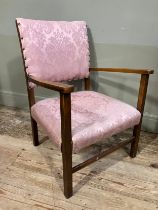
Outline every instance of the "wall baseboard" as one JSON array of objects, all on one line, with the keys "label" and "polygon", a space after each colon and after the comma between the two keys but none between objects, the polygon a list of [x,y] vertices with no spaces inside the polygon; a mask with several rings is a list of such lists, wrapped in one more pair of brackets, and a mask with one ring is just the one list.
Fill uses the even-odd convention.
[{"label": "wall baseboard", "polygon": [[[23,108],[28,108],[28,97],[26,93],[19,93],[8,91],[0,91],[0,104],[6,106],[14,107]],[[36,99],[39,100],[44,99],[44,97],[40,96],[36,96]]]},{"label": "wall baseboard", "polygon": [[[28,108],[28,103],[27,94],[23,93],[19,93],[7,91],[2,91],[1,89],[0,94],[0,104],[6,106],[22,108],[24,109]],[[143,121],[142,126],[142,130],[155,133],[158,133],[158,115],[151,114],[147,113],[144,113]],[[36,96],[37,100],[40,100],[45,98],[41,96]]]},{"label": "wall baseboard", "polygon": [[142,130],[154,133],[158,133],[158,115],[156,115],[150,114],[145,112],[143,118],[142,126]]},{"label": "wall baseboard", "polygon": [[2,91],[4,90],[0,91],[0,103],[1,105],[15,107],[24,108],[28,106],[28,103],[27,94],[22,93],[18,93],[9,91]]}]

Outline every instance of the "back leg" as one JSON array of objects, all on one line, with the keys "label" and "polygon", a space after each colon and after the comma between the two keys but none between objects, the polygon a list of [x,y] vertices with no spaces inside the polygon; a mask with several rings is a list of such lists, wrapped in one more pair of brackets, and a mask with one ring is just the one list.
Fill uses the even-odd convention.
[{"label": "back leg", "polygon": [[130,155],[132,158],[136,157],[138,149],[138,146],[140,137],[140,133],[141,129],[140,131],[141,126],[141,122],[139,125],[135,126],[133,132],[133,136],[135,136],[135,139],[132,141],[131,146]]},{"label": "back leg", "polygon": [[39,144],[38,133],[38,129],[36,121],[31,117],[31,122],[32,130],[33,144],[34,146],[38,146]]}]

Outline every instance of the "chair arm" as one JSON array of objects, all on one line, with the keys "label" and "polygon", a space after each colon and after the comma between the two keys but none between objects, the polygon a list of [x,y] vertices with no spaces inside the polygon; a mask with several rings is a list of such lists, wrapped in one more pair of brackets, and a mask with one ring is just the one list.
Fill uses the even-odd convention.
[{"label": "chair arm", "polygon": [[40,80],[36,78],[29,76],[28,79],[28,81],[40,86],[45,88],[57,91],[63,93],[70,93],[74,91],[74,87],[75,86],[66,84],[59,82],[52,82]]},{"label": "chair arm", "polygon": [[143,74],[153,74],[154,72],[154,70],[148,69],[135,69],[121,68],[89,68],[89,71],[99,71],[112,72],[127,73]]}]

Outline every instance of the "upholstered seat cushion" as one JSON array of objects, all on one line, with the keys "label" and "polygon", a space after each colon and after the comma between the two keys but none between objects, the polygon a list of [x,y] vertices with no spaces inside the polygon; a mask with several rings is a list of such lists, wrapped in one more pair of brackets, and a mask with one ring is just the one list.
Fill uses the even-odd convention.
[{"label": "upholstered seat cushion", "polygon": [[[120,101],[99,93],[91,91],[83,91],[79,92],[71,93],[71,97],[72,111],[71,110],[72,117],[72,129],[73,151],[77,152],[81,149],[113,135],[133,126],[139,123],[141,114],[133,107],[127,104]],[[50,99],[45,99],[38,102],[32,106],[31,111],[32,116],[43,128],[56,145],[60,148],[61,144],[61,131],[60,108],[60,98],[48,98]]]}]

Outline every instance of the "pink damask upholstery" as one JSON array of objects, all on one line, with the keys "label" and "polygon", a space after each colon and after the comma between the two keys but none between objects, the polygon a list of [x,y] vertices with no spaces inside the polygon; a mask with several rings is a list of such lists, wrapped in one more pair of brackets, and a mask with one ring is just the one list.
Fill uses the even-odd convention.
[{"label": "pink damask upholstery", "polygon": [[89,76],[89,47],[88,43],[86,23],[83,21],[74,21],[70,22],[62,21],[54,21],[32,20],[28,19],[16,18],[17,21],[21,39],[24,57],[25,57],[25,64],[28,68],[26,70],[28,74],[42,80],[51,81],[63,81],[77,79],[82,79]]},{"label": "pink damask upholstery", "polygon": [[[141,114],[133,107],[127,104],[120,101],[99,93],[91,91],[82,91],[73,93],[71,99],[72,107],[72,131],[73,151],[77,152],[83,148],[102,140],[133,126],[139,123]],[[33,105],[31,109],[31,113],[33,117],[43,128],[56,145],[60,148],[61,144],[61,131],[60,108],[60,103],[59,98],[48,98],[40,101]]]}]

